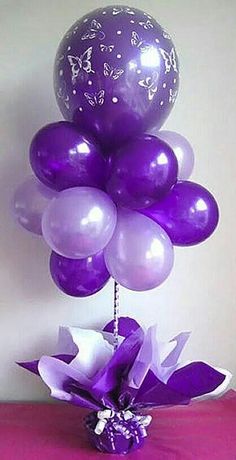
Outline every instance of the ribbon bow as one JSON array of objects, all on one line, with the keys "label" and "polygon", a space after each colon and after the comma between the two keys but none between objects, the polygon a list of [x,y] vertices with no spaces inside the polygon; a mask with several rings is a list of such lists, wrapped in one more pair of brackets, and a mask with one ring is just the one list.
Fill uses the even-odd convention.
[{"label": "ribbon bow", "polygon": [[[124,411],[116,412],[111,409],[105,409],[105,410],[97,412],[98,421],[94,430],[97,435],[101,435],[103,432],[108,421],[112,419],[116,416],[121,422],[131,420],[137,422],[141,429],[143,438],[147,436],[146,427],[150,425],[152,419],[151,415],[137,415],[133,413],[129,410]],[[119,422],[114,422],[114,428],[118,431],[123,432],[124,428]]]}]

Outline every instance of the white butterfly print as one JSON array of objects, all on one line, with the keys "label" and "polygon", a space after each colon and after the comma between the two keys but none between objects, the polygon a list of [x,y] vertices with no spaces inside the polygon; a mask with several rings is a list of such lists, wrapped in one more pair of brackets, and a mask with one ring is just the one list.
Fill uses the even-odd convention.
[{"label": "white butterfly print", "polygon": [[67,93],[67,90],[65,81],[63,81],[57,92],[57,97],[62,100],[66,108],[69,109],[70,105],[69,104],[69,97]]},{"label": "white butterfly print", "polygon": [[147,22],[139,22],[139,25],[143,27],[145,30],[152,29],[154,27],[150,20],[145,21]]},{"label": "white butterfly print", "polygon": [[174,104],[177,97],[178,91],[176,90],[170,89],[169,92],[169,103],[170,103]]},{"label": "white butterfly print", "polygon": [[114,49],[114,45],[108,45],[100,44],[100,50],[103,52],[107,52],[111,53],[113,50]]},{"label": "white butterfly print", "polygon": [[144,16],[148,17],[149,19],[153,19],[152,16],[151,16],[145,12],[144,13],[143,12]]},{"label": "white butterfly print", "polygon": [[141,39],[137,33],[138,32],[133,31],[132,34],[131,38],[131,42],[132,46],[134,46],[138,48],[143,52],[146,51],[151,48],[151,45],[147,44],[146,42]]},{"label": "white butterfly print", "polygon": [[104,75],[105,77],[109,77],[113,79],[113,80],[117,80],[124,72],[124,70],[119,68],[114,68],[107,63],[104,63]]},{"label": "white butterfly print", "polygon": [[87,101],[91,106],[95,108],[97,106],[101,106],[104,104],[105,98],[105,91],[103,90],[101,90],[97,93],[89,93],[85,92],[84,95]]},{"label": "white butterfly print", "polygon": [[81,70],[83,70],[88,73],[95,73],[92,69],[91,59],[92,53],[92,47],[89,47],[80,57],[76,56],[68,55],[68,60],[71,66],[72,78],[72,83],[74,84]]},{"label": "white butterfly print", "polygon": [[61,57],[56,58],[56,64],[58,67],[60,63],[63,59],[64,61],[65,56],[63,55],[59,56]]},{"label": "white butterfly print", "polygon": [[157,84],[158,74],[157,72],[153,72],[152,76],[150,76],[138,82],[139,85],[144,88],[148,91],[148,100],[151,101],[152,101],[157,91]]},{"label": "white butterfly print", "polygon": [[169,33],[165,30],[163,30],[163,34],[162,34],[165,39],[171,40],[171,37]]},{"label": "white butterfly print", "polygon": [[103,32],[101,24],[96,20],[94,20],[96,19],[92,20],[89,28],[85,34],[81,37],[81,40],[92,39],[96,38],[96,37],[102,40],[105,38],[105,33]]},{"label": "white butterfly print", "polygon": [[176,56],[174,48],[171,49],[170,53],[161,48],[160,47],[160,51],[165,63],[165,73],[169,73],[173,67],[173,69],[176,73],[177,71],[178,73]]},{"label": "white butterfly print", "polygon": [[117,15],[123,12],[128,14],[133,15],[135,14],[134,11],[133,11],[128,7],[120,7],[118,8],[113,8],[113,13],[111,14],[116,15]]}]

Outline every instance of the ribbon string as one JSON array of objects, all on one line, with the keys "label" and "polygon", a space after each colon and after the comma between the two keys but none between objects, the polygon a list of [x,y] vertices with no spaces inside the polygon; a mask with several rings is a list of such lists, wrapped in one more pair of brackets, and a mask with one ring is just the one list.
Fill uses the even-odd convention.
[{"label": "ribbon string", "polygon": [[119,337],[118,339],[119,333],[119,306],[120,308],[119,301],[119,285],[115,280],[114,283],[114,305],[113,303],[114,309],[114,313],[113,320],[114,318],[113,327],[113,343],[114,351],[116,351],[118,347],[119,343]]}]

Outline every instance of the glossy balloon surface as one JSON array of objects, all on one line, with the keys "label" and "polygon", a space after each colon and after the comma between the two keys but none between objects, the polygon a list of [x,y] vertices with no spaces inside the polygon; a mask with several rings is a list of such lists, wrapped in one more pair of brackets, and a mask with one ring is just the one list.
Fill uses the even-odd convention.
[{"label": "glossy balloon surface", "polygon": [[164,130],[158,131],[156,130],[152,133],[165,142],[171,147],[175,154],[178,162],[178,180],[187,180],[191,175],[193,171],[194,165],[194,154],[192,146],[186,138],[180,134],[172,131]]},{"label": "glossy balloon surface", "polygon": [[138,9],[124,6],[109,6],[96,9],[78,20],[68,31],[61,42],[57,53],[54,70],[54,84],[57,101],[64,118],[77,124],[96,137],[105,148],[120,144],[129,138],[144,131],[153,126],[160,128],[170,113],[177,95],[179,79],[178,61],[175,49],[170,36],[156,21],[152,16]]},{"label": "glossy balloon surface", "polygon": [[162,201],[142,210],[142,213],[161,225],[163,229],[167,232],[174,245],[185,246],[197,244],[208,238],[213,232],[218,224],[219,216],[219,212],[216,200],[209,191],[200,185],[189,181],[180,181],[174,186],[170,192]]},{"label": "glossy balloon surface", "polygon": [[85,297],[94,294],[104,287],[110,277],[110,275],[106,267],[104,259],[103,251],[83,259],[69,259],[53,252],[52,253],[50,259],[50,272],[55,283],[59,288],[61,290],[68,295],[79,297]]},{"label": "glossy balloon surface", "polygon": [[147,135],[143,135],[131,141],[117,151],[116,154],[111,154],[109,161],[107,191],[112,198],[118,205],[134,209],[144,208],[163,197],[177,181],[177,175],[178,167],[176,158],[171,148],[166,143],[154,136]]},{"label": "glossy balloon surface", "polygon": [[64,121],[47,125],[37,132],[32,141],[30,149],[30,160],[32,168],[37,177],[46,185],[59,191],[72,187],[79,186],[95,186],[103,189],[105,177],[104,171],[105,167],[105,161],[102,155],[99,147],[91,136],[78,130],[74,124]]},{"label": "glossy balloon surface", "polygon": [[117,226],[112,238],[104,250],[105,260],[108,270],[115,280],[123,286],[131,290],[140,291],[148,290],[158,286],[167,278],[171,271],[173,265],[174,257],[173,246],[166,232],[158,225],[151,220],[135,211],[120,208],[118,212]]},{"label": "glossy balloon surface", "polygon": [[59,193],[57,198],[50,203],[43,215],[42,224],[43,236],[50,247],[59,254],[69,258],[82,259],[97,253],[104,248],[112,236],[116,223],[116,207],[107,194],[100,190],[89,187],[77,187],[65,190]]},{"label": "glossy balloon surface", "polygon": [[57,193],[44,185],[33,176],[29,176],[23,183],[19,185],[15,192],[13,199],[13,212],[19,224],[26,229],[31,232],[42,236],[42,225],[41,227],[42,216],[44,211],[52,199],[56,197]]}]

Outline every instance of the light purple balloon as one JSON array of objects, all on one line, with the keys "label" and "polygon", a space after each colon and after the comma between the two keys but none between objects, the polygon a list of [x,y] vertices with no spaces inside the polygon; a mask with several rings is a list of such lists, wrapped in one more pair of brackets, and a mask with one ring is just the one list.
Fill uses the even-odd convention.
[{"label": "light purple balloon", "polygon": [[74,187],[58,193],[58,197],[51,202],[43,215],[42,226],[43,236],[50,247],[59,254],[72,259],[80,259],[85,258],[98,252],[104,248],[111,238],[116,224],[116,207],[112,201],[105,192],[91,187]]},{"label": "light purple balloon", "polygon": [[180,134],[172,131],[164,130],[159,131],[154,129],[151,134],[155,134],[159,138],[165,142],[171,147],[174,152],[178,162],[178,180],[187,180],[191,175],[193,170],[194,164],[194,153],[192,147],[187,139]]},{"label": "light purple balloon", "polygon": [[157,224],[150,219],[142,215],[137,212],[122,208],[121,207],[118,211],[116,228],[112,238],[106,247],[104,251],[105,260],[108,270],[115,280],[123,286],[129,289],[137,291],[143,291],[152,289],[158,286],[167,278],[171,271],[173,265],[174,257],[173,246],[166,232]]},{"label": "light purple balloon", "polygon": [[13,199],[13,212],[19,224],[26,229],[31,232],[42,236],[42,229],[41,225],[42,217],[44,211],[52,199],[56,197],[58,193],[50,189],[40,182],[33,176],[29,176],[16,190]]}]

